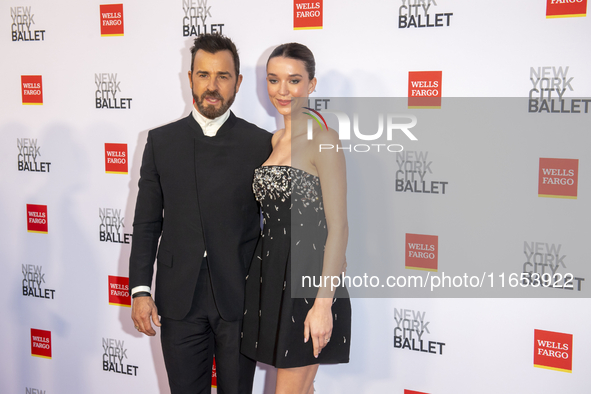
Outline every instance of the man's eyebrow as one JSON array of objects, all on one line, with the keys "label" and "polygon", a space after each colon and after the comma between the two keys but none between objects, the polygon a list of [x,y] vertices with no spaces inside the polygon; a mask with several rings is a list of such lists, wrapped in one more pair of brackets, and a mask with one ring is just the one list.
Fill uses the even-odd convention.
[{"label": "man's eyebrow", "polygon": [[[214,74],[218,75],[231,75],[231,73],[227,71],[221,71]],[[208,74],[209,76],[210,72],[208,71],[200,70],[196,70],[195,73],[206,74]]]}]

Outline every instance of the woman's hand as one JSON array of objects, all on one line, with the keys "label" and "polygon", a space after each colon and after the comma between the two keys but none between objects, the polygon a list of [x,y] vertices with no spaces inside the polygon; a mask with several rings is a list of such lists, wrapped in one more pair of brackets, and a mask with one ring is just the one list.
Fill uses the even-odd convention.
[{"label": "woman's hand", "polygon": [[314,304],[308,313],[304,323],[304,342],[307,343],[310,337],[312,338],[314,355],[317,358],[321,351],[328,343],[332,334],[333,322],[331,307],[333,302],[332,298],[317,298],[314,303]]}]

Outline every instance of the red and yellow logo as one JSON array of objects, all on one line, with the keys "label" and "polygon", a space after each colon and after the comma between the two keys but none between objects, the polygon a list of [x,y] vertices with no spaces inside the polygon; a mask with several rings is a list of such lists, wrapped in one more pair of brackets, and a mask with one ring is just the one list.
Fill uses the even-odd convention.
[{"label": "red and yellow logo", "polygon": [[26,204],[27,214],[27,231],[34,233],[39,233],[48,234],[47,206],[46,205]]},{"label": "red and yellow logo", "polygon": [[572,353],[573,335],[571,334],[540,330],[535,329],[534,332],[534,367],[548,369],[565,372],[572,373]]},{"label": "red and yellow logo", "polygon": [[212,373],[212,378],[211,387],[213,388],[217,388],[217,378],[216,363],[215,356],[213,360]]},{"label": "red and yellow logo", "polygon": [[105,143],[105,169],[106,173],[113,174],[128,174],[127,148],[127,144],[115,143]]},{"label": "red and yellow logo", "polygon": [[32,356],[45,358],[52,359],[51,344],[51,333],[50,331],[35,329],[31,329],[31,352]]},{"label": "red and yellow logo", "polygon": [[429,271],[437,271],[438,267],[438,236],[417,234],[412,234],[406,233],[405,260],[405,268]]},{"label": "red and yellow logo", "polygon": [[539,158],[539,176],[538,197],[562,198],[577,199],[578,177],[578,159],[567,159],[545,158]]},{"label": "red and yellow logo", "polygon": [[131,296],[129,290],[129,277],[108,276],[109,288],[109,305],[131,307]]},{"label": "red and yellow logo", "polygon": [[586,17],[587,0],[547,0],[546,18],[553,18],[576,17]]},{"label": "red and yellow logo", "polygon": [[442,71],[409,71],[408,96],[408,108],[418,108],[437,109],[441,108],[442,86]]},{"label": "red and yellow logo", "polygon": [[323,1],[321,0],[312,1],[308,0],[294,0],[294,30],[317,29],[322,29],[323,25]]},{"label": "red and yellow logo", "polygon": [[42,75],[21,75],[22,99],[22,105],[43,105]]},{"label": "red and yellow logo", "polygon": [[123,10],[123,4],[110,4],[108,5],[100,5],[101,36],[124,36]]}]

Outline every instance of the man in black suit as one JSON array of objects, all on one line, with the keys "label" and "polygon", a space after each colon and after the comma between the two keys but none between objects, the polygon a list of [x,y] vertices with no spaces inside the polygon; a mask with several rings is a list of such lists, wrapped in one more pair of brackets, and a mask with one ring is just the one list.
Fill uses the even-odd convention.
[{"label": "man in black suit", "polygon": [[[230,39],[216,34],[205,34],[195,39],[189,76],[194,99],[194,109],[188,117],[150,131],[143,155],[135,214],[129,277],[133,300],[132,316],[136,329],[147,335],[156,335],[149,319],[161,328],[162,347],[172,394],[210,392],[212,359],[215,352],[219,394],[251,393],[255,362],[239,354],[245,279],[259,233],[259,208],[252,191],[253,170],[262,164],[271,153],[271,134],[235,116],[229,109],[240,86],[239,59],[235,46]],[[155,258],[157,262],[155,301],[150,297]]]}]

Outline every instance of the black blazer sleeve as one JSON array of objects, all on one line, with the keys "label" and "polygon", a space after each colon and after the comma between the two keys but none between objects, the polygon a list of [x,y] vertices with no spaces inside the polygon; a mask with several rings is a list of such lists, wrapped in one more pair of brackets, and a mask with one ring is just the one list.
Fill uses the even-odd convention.
[{"label": "black blazer sleeve", "polygon": [[140,172],[139,188],[133,225],[134,229],[130,259],[129,276],[130,289],[141,285],[150,286],[152,282],[154,263],[158,246],[158,242],[162,231],[163,215],[163,195],[159,176],[154,157],[153,135],[150,130],[145,147]]}]

